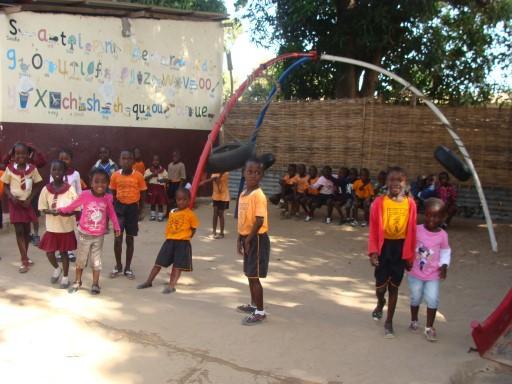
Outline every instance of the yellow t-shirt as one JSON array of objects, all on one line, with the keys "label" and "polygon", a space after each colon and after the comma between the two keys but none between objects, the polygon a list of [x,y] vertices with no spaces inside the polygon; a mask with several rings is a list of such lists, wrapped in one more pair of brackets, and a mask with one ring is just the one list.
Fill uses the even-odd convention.
[{"label": "yellow t-shirt", "polygon": [[[5,184],[9,184],[11,193],[18,199],[22,201],[27,200],[30,195],[32,191],[33,185],[42,181],[42,179],[37,169],[35,168],[29,173],[23,177],[12,172],[8,166],[3,175],[2,175],[0,180]],[[25,185],[25,189],[22,188],[22,181]],[[28,170],[30,166],[27,163],[26,170]]]},{"label": "yellow t-shirt", "polygon": [[260,234],[265,234],[268,230],[268,224],[267,201],[266,196],[260,187],[247,195],[247,190],[243,191],[239,198],[238,211],[238,231],[240,235],[245,236],[250,234],[256,221],[256,217],[263,217],[263,223],[258,232]]},{"label": "yellow t-shirt", "polygon": [[[67,206],[78,197],[77,195],[73,186],[72,186],[65,192],[61,194],[55,195],[49,192],[46,186],[41,191],[38,202],[38,208],[40,211],[45,210],[63,208]],[[47,214],[46,217],[46,231],[54,233],[66,233],[73,232],[76,225],[76,221],[75,216],[56,216]],[[78,207],[76,211],[80,211]]]},{"label": "yellow t-shirt", "polygon": [[[371,182],[369,182],[365,185],[363,186],[364,183],[361,179],[357,179],[353,184],[353,190],[357,198],[362,199],[366,199],[373,196],[374,194],[373,186],[372,186]],[[362,186],[363,190],[358,189]]]},{"label": "yellow t-shirt", "polygon": [[403,239],[406,237],[407,227],[409,216],[409,204],[408,199],[404,197],[402,201],[398,202],[393,200],[387,196],[385,196],[383,202],[383,219],[384,239]]},{"label": "yellow t-shirt", "polygon": [[303,176],[305,177],[300,177],[300,175],[297,175],[297,192],[300,193],[305,193],[309,186],[309,176],[307,175]]},{"label": "yellow t-shirt", "polygon": [[190,240],[192,236],[192,230],[198,228],[199,224],[200,224],[198,218],[190,208],[187,208],[182,210],[174,209],[170,212],[166,228],[166,239],[177,240]]},{"label": "yellow t-shirt", "polygon": [[210,175],[213,177],[219,177],[213,180],[213,187],[212,200],[216,201],[220,201],[229,202],[230,200],[229,185],[229,172],[225,172],[221,174],[217,173]]}]

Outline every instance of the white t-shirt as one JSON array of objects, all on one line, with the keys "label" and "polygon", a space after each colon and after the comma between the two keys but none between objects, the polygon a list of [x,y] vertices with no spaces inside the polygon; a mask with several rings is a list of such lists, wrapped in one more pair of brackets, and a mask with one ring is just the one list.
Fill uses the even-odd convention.
[{"label": "white t-shirt", "polygon": [[[77,195],[80,195],[82,192],[81,183],[80,179],[81,180],[79,172],[76,170],[70,175],[65,175],[64,177],[64,181],[68,184],[72,186],[76,192]],[[53,179],[50,175],[50,183],[52,183]]]},{"label": "white t-shirt", "polygon": [[330,195],[334,194],[335,190],[335,186],[333,182],[323,176],[321,176],[316,183],[311,186],[311,188],[318,189],[322,187],[320,190],[320,194],[325,195]]}]

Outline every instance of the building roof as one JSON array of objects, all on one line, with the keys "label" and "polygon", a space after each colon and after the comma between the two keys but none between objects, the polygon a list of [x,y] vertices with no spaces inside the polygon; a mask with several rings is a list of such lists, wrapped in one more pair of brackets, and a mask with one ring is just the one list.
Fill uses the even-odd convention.
[{"label": "building roof", "polygon": [[108,16],[134,18],[143,18],[166,19],[182,20],[205,21],[221,21],[227,19],[229,15],[217,13],[187,10],[125,2],[112,0],[13,0],[0,3],[0,10],[8,14],[25,11],[57,13],[63,13],[98,16]]}]

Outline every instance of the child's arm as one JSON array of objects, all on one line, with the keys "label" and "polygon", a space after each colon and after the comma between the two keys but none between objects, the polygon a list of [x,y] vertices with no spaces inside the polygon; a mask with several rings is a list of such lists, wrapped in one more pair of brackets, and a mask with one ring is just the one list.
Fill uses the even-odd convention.
[{"label": "child's arm", "polygon": [[119,222],[116,214],[115,211],[112,200],[109,198],[107,198],[107,214],[111,221],[112,221],[114,229],[115,237],[119,237],[121,234]]},{"label": "child's arm", "polygon": [[377,206],[375,202],[370,209],[369,235],[368,246],[368,253],[370,258],[370,262],[372,266],[378,266],[379,264],[378,256],[379,252],[378,245],[378,233],[379,229],[378,227]]},{"label": "child's arm", "polygon": [[37,181],[39,182],[34,183],[30,194],[28,198],[25,200],[21,202],[21,205],[26,208],[30,206],[33,198],[34,198],[36,194],[40,189],[42,186],[42,181]]},{"label": "child's arm", "polygon": [[193,238],[196,232],[196,228],[191,228],[191,238]]},{"label": "child's arm", "polygon": [[257,234],[264,222],[264,218],[260,216],[256,216],[256,220],[252,228],[250,233],[245,239],[243,246],[244,252],[246,253],[249,251],[251,243],[254,238]]},{"label": "child's arm", "polygon": [[5,195],[12,201],[16,204],[20,204],[21,201],[16,197],[13,195],[10,189],[10,184],[4,182],[4,187]]},{"label": "child's arm", "polygon": [[440,274],[440,278],[444,280],[447,276],[447,270],[450,264],[451,260],[451,249],[448,242],[448,236],[445,232],[443,238],[443,240],[441,246],[440,253],[439,270]]}]

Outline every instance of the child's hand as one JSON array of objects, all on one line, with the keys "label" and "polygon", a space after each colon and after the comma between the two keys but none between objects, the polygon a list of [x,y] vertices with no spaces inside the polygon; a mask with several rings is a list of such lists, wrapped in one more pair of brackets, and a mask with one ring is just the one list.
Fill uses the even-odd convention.
[{"label": "child's hand", "polygon": [[410,261],[406,261],[405,264],[405,268],[408,272],[409,271],[412,269],[413,265],[414,264]]},{"label": "child's hand", "polygon": [[29,200],[22,200],[24,201],[18,200],[21,206],[25,208],[26,208],[30,207],[31,203]]},{"label": "child's hand", "polygon": [[375,267],[379,266],[378,254],[377,253],[374,253],[370,254],[370,261],[371,265]]},{"label": "child's hand", "polygon": [[120,237],[121,235],[121,231],[119,230],[115,230],[114,233],[115,237]]},{"label": "child's hand", "polygon": [[237,250],[238,254],[242,255],[244,254],[243,243],[241,240],[240,236],[237,241]]},{"label": "child's hand", "polygon": [[248,252],[250,248],[251,244],[251,239],[250,241],[249,237],[246,237],[244,241],[243,248],[244,254],[248,254]]},{"label": "child's hand", "polygon": [[439,268],[439,276],[441,280],[442,280],[446,279],[447,275],[447,266],[448,265],[444,264]]}]

